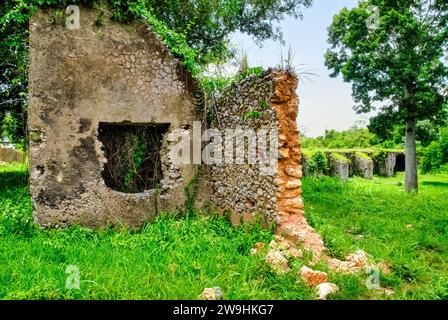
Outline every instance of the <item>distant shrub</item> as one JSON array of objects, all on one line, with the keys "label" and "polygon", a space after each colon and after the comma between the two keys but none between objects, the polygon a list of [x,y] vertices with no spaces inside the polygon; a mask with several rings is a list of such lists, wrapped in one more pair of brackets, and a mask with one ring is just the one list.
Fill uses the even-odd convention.
[{"label": "distant shrub", "polygon": [[421,164],[421,169],[422,173],[426,173],[433,172],[440,168],[442,164],[443,160],[442,152],[440,146],[438,142],[432,142],[426,149],[423,156]]},{"label": "distant shrub", "polygon": [[441,129],[440,137],[438,141],[433,141],[424,151],[421,163],[421,169],[422,173],[426,173],[435,172],[445,171],[448,164],[448,127]]},{"label": "distant shrub", "polygon": [[311,156],[308,166],[310,173],[317,177],[319,177],[324,174],[322,173],[328,169],[328,161],[327,157],[324,152],[320,151],[315,151]]},{"label": "distant shrub", "polygon": [[381,150],[383,149],[376,151],[373,156],[373,158],[377,163],[381,163],[381,164],[385,162],[388,157],[388,152],[385,150]]},{"label": "distant shrub", "polygon": [[353,127],[351,129],[339,132],[335,130],[326,130],[325,135],[320,137],[310,138],[302,137],[302,148],[328,148],[332,149],[355,148],[366,148],[374,146],[376,143],[377,138],[376,138],[375,134],[369,132],[368,129],[362,128]]},{"label": "distant shrub", "polygon": [[[0,216],[0,234],[9,234],[25,236],[29,236],[33,234],[35,230],[32,217],[27,207],[28,207],[26,203],[15,203],[10,206],[6,206],[7,210],[4,211]],[[5,203],[3,206],[5,207]]]},{"label": "distant shrub", "polygon": [[0,235],[16,235],[29,236],[33,234],[35,229],[31,212],[32,212],[32,207],[27,188],[28,180],[28,172],[25,166],[18,164],[8,164],[6,165],[0,165]]}]

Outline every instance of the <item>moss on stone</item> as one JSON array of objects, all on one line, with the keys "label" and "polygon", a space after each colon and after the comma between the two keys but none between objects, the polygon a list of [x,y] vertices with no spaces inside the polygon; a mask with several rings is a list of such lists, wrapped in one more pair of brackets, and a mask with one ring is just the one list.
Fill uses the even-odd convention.
[{"label": "moss on stone", "polygon": [[302,157],[303,157],[307,159],[311,159],[312,155],[313,155],[314,151],[310,150],[303,150],[302,148]]},{"label": "moss on stone", "polygon": [[351,163],[351,161],[347,158],[339,153],[334,152],[332,153],[331,154],[331,158],[335,159],[336,160],[341,161],[345,163]]},{"label": "moss on stone", "polygon": [[371,160],[373,159],[366,154],[359,151],[355,151],[355,156],[356,156],[369,161],[373,161]]},{"label": "moss on stone", "polygon": [[379,163],[384,163],[386,161],[389,152],[385,150],[379,150],[373,154],[373,159],[377,161]]}]

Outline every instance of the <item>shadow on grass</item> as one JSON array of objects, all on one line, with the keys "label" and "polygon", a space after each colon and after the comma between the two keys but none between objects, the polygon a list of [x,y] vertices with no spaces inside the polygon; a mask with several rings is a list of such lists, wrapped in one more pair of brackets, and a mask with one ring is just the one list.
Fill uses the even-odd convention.
[{"label": "shadow on grass", "polygon": [[439,187],[448,187],[448,182],[434,181],[423,181],[422,184],[423,185]]},{"label": "shadow on grass", "polygon": [[4,171],[0,169],[0,191],[13,188],[16,187],[25,187],[29,184],[28,177],[28,173],[26,170],[20,171]]}]

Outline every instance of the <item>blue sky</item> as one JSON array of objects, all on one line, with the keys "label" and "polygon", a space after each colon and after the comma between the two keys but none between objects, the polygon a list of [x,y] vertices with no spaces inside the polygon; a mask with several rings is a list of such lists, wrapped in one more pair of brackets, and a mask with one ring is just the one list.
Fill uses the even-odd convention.
[{"label": "blue sky", "polygon": [[[290,45],[294,54],[294,64],[297,69],[310,71],[316,75],[299,83],[298,93],[300,101],[298,123],[304,134],[308,136],[322,135],[326,129],[333,129],[342,130],[350,128],[355,123],[360,121],[366,123],[369,117],[368,115],[357,115],[352,108],[354,103],[351,97],[351,85],[343,82],[341,78],[329,78],[329,72],[324,64],[324,54],[329,46],[327,42],[327,28],[331,23],[333,17],[344,7],[352,8],[357,4],[357,0],[314,0],[313,6],[303,12],[304,16],[303,20],[288,18],[281,22],[280,26],[284,34],[286,46],[282,48],[284,57]],[[249,36],[242,34],[234,34],[231,40],[247,52],[250,66],[259,65],[266,67],[279,65],[280,60],[281,44],[269,40],[260,48],[253,42]]]}]

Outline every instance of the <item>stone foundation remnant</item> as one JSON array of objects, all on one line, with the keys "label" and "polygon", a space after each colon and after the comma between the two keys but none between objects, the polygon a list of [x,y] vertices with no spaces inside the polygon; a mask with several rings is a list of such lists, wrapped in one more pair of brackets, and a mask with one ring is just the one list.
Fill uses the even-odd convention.
[{"label": "stone foundation remnant", "polygon": [[381,153],[381,157],[377,156],[376,159],[374,157],[374,173],[379,174],[377,175],[388,177],[392,177],[395,173],[395,168],[397,160],[397,153],[395,152],[389,152],[385,153]]},{"label": "stone foundation remnant", "polygon": [[373,170],[374,166],[372,158],[365,154],[360,152],[355,152],[352,156],[353,171],[353,175],[361,177],[367,179],[372,179],[373,177]]},{"label": "stone foundation remnant", "polygon": [[[394,176],[395,172],[404,171],[404,152],[393,150],[355,150],[325,150],[324,152],[328,161],[328,168],[323,173],[330,176],[338,177],[344,181],[353,176],[359,176],[370,180],[374,174],[382,176],[390,177]],[[302,156],[302,160],[303,176],[309,176],[314,174],[309,169],[309,162],[311,161],[312,151],[307,150]]]},{"label": "stone foundation remnant", "polygon": [[329,167],[330,175],[334,177],[339,177],[341,180],[346,181],[349,179],[350,171],[350,165],[351,161],[347,158],[338,153],[331,153],[329,157]]}]

